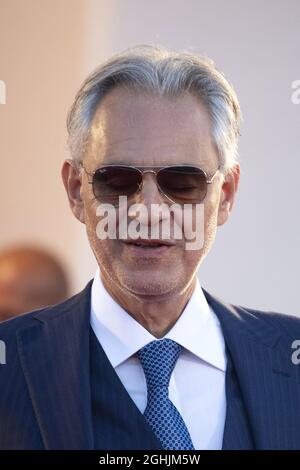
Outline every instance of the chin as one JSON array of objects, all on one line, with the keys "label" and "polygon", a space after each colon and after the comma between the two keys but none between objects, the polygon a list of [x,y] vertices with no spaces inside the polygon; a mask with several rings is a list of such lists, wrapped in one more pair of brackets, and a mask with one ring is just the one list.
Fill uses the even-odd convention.
[{"label": "chin", "polygon": [[174,296],[174,292],[175,293],[180,290],[179,287],[178,279],[172,278],[168,275],[156,272],[154,273],[142,273],[137,272],[129,276],[127,272],[126,275],[120,279],[121,285],[129,292],[135,296],[142,297],[161,297],[165,298],[170,295]]}]

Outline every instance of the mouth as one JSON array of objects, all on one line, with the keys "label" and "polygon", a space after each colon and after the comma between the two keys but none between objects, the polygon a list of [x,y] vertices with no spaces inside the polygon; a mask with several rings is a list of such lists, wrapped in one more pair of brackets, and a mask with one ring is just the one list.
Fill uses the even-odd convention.
[{"label": "mouth", "polygon": [[135,240],[121,240],[126,248],[138,256],[144,256],[161,255],[166,252],[170,250],[175,244],[170,241],[160,240],[154,240],[148,239],[146,240],[139,239]]}]

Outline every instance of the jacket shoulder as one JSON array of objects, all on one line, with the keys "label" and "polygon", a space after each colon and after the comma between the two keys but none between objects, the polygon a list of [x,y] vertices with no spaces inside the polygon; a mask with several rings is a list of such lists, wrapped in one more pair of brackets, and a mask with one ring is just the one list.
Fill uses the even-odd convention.
[{"label": "jacket shoulder", "polygon": [[231,305],[239,313],[241,317],[245,317],[245,315],[249,314],[257,318],[257,319],[267,323],[275,328],[280,329],[281,333],[285,333],[289,335],[294,337],[298,334],[300,340],[300,316],[295,314],[290,314],[270,311],[266,311],[260,310],[244,307],[237,305]]}]

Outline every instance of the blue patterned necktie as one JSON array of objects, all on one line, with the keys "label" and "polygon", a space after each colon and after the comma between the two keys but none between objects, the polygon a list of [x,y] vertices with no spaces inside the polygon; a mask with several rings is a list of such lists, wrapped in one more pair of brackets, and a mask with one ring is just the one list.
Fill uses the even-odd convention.
[{"label": "blue patterned necktie", "polygon": [[170,339],[154,340],[142,348],[137,353],[143,367],[147,384],[147,405],[143,415],[162,444],[163,448],[169,450],[194,450],[190,435],[182,417],[177,409],[169,398],[169,386],[170,378],[182,348],[179,344]]}]

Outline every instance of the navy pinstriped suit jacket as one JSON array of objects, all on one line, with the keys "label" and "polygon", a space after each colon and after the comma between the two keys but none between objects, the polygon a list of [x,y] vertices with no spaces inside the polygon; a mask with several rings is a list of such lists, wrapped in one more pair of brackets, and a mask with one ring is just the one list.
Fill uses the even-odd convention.
[{"label": "navy pinstriped suit jacket", "polygon": [[[89,358],[90,318],[91,280],[84,290],[61,304],[32,312],[0,324],[0,339],[6,343],[6,365],[0,365],[0,449],[93,449],[93,430],[91,412],[91,400]],[[236,371],[255,449],[300,449],[300,367],[292,363],[291,356],[293,352],[291,345],[295,339],[300,339],[300,318],[273,313],[266,313],[226,304],[204,291],[206,298],[220,320],[226,344]],[[106,416],[105,439],[108,449],[160,449],[159,444],[142,416],[125,390],[101,347],[101,362],[99,366],[103,375],[102,399],[105,405],[103,412]],[[222,448],[243,448],[243,440],[233,419],[230,426],[233,430],[231,434],[231,443]],[[117,443],[112,441],[121,433],[115,431],[116,426],[126,427],[130,423],[129,427],[123,434],[127,438],[117,438]]]}]

